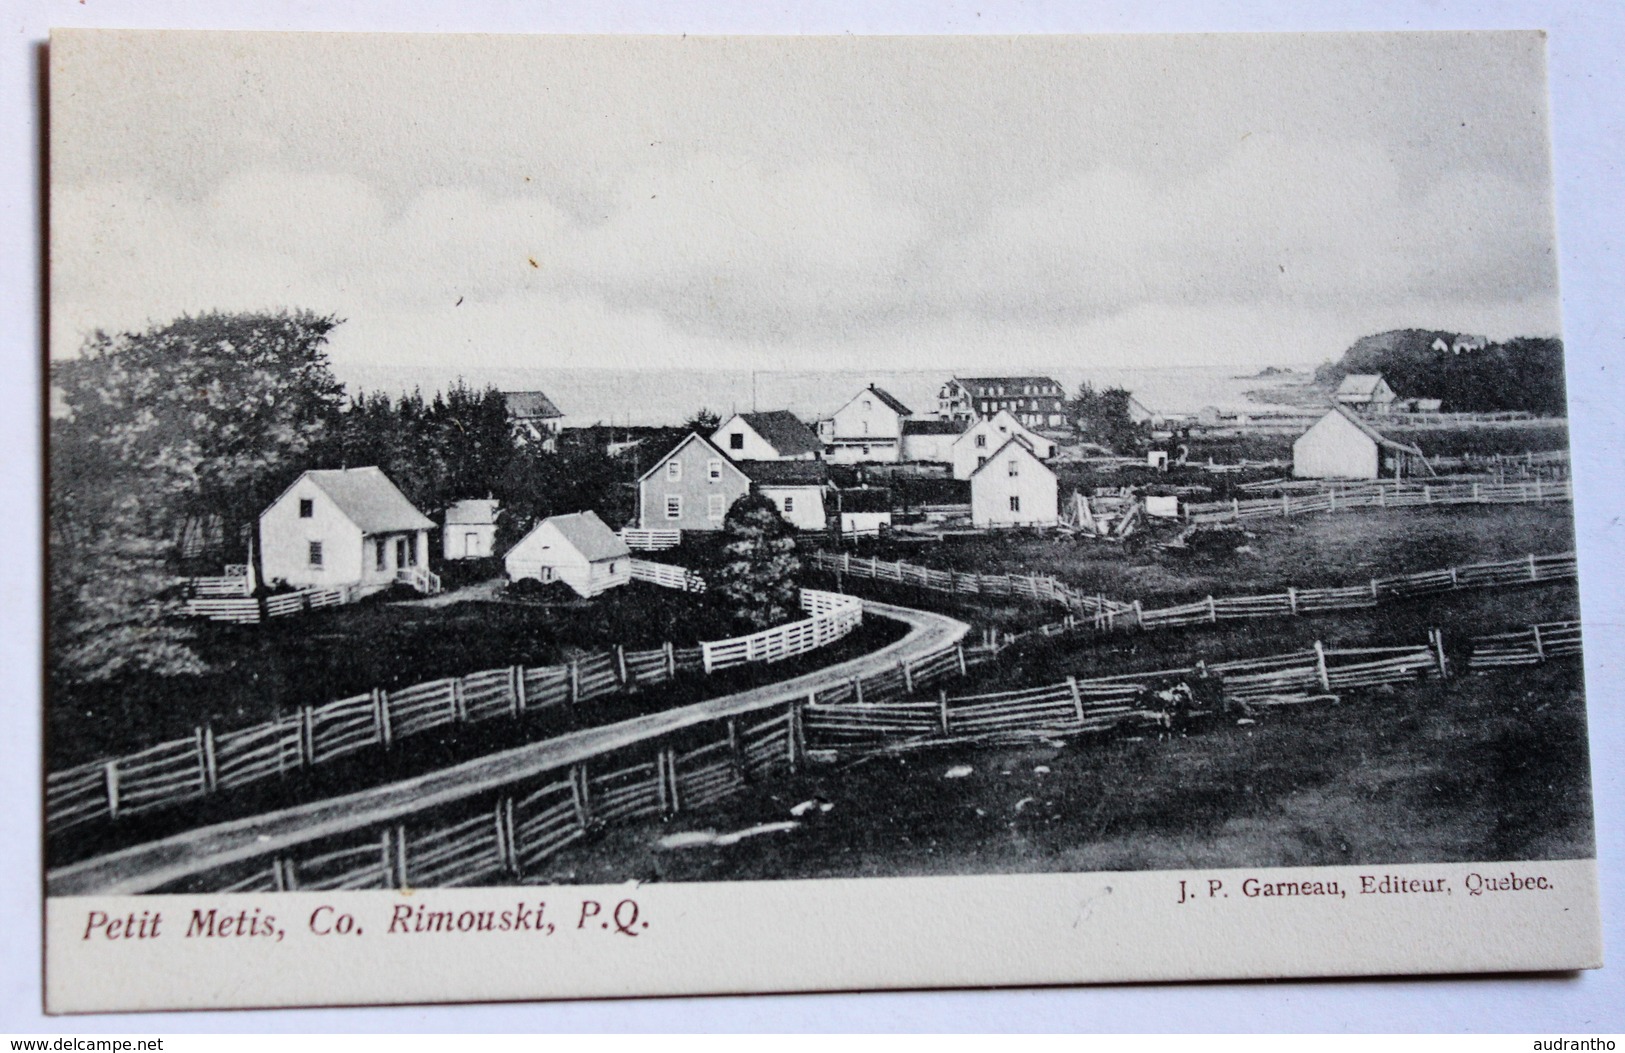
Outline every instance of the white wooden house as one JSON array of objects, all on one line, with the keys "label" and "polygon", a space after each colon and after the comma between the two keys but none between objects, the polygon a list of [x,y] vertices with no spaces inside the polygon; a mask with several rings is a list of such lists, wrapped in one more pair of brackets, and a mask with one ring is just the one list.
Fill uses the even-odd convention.
[{"label": "white wooden house", "polygon": [[832,417],[824,431],[826,459],[836,463],[898,462],[902,455],[903,422],[913,414],[908,407],[889,393],[871,384],[839,409]]},{"label": "white wooden house", "polygon": [[977,420],[956,439],[950,450],[950,458],[954,479],[970,479],[977,469],[1005,442],[1013,438],[1022,442],[1042,460],[1050,460],[1055,456],[1056,445],[1053,441],[1033,431],[1022,424],[1008,411],[1002,410],[991,417]]},{"label": "white wooden house", "polygon": [[500,503],[494,499],[464,499],[446,507],[442,532],[442,557],[447,560],[473,559],[491,556],[494,551],[497,513]]},{"label": "white wooden house", "polygon": [[951,463],[953,445],[966,428],[966,422],[959,420],[918,418],[903,421],[902,429],[900,461],[914,463]]},{"label": "white wooden house", "polygon": [[510,580],[532,579],[547,582],[562,581],[580,595],[590,597],[631,581],[631,553],[625,542],[591,510],[545,518],[504,556],[504,565]]},{"label": "white wooden house", "polygon": [[428,534],[434,526],[376,466],[347,469],[306,471],[260,514],[258,525],[261,562],[266,583],[281,581],[297,587],[354,587],[363,595],[384,589],[398,580],[426,592],[438,591],[437,580],[428,571]]},{"label": "white wooden house", "polygon": [[736,414],[723,423],[711,437],[711,442],[735,461],[800,460],[817,460],[822,456],[823,445],[816,433],[791,412],[785,410]]},{"label": "white wooden house", "polygon": [[790,461],[757,461],[740,463],[755,490],[772,501],[785,521],[800,530],[822,530],[826,528],[832,490],[827,466],[820,462]]},{"label": "white wooden house", "polygon": [[1293,476],[1301,478],[1356,479],[1401,478],[1433,472],[1418,447],[1392,440],[1347,407],[1339,406],[1331,410],[1295,441],[1293,449]]},{"label": "white wooden house", "polygon": [[1056,476],[1025,443],[1013,437],[1005,440],[970,477],[972,525],[978,528],[1055,525],[1059,519],[1058,481]]},{"label": "white wooden house", "polygon": [[1337,403],[1360,411],[1382,413],[1390,410],[1398,396],[1380,374],[1348,374],[1341,382],[1335,396]]}]

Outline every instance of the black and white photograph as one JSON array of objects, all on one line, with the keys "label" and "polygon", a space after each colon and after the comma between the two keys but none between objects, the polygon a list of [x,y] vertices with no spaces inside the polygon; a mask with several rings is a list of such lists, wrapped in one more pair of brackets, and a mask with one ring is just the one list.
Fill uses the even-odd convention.
[{"label": "black and white photograph", "polygon": [[[584,899],[570,889],[885,890],[902,880],[1156,875],[1164,911],[1426,911],[1521,910],[1472,957],[1419,965],[1405,946],[1325,973],[1577,968],[1598,964],[1593,820],[1544,38],[1539,32],[907,38],[561,37],[80,31],[51,39],[44,879],[56,941],[79,955],[107,941],[343,934],[461,936],[529,927],[658,939],[659,912],[630,892]],[[447,889],[513,889],[518,912],[442,904]],[[306,894],[386,894],[367,913]],[[1259,960],[1237,976],[1322,970]],[[1230,973],[1211,947],[1191,978]],[[1108,974],[1143,979],[1131,955]]]}]

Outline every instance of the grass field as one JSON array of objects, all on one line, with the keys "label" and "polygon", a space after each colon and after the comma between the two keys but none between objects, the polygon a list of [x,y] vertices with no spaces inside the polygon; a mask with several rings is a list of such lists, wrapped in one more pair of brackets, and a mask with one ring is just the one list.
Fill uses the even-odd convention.
[{"label": "grass field", "polygon": [[[1110,737],[998,747],[955,746],[819,767],[675,819],[607,830],[602,839],[560,852],[536,882],[699,881],[1467,861],[1590,857],[1594,852],[1579,662],[1569,660],[1543,667],[1346,696],[1344,703],[1273,712],[1249,723],[1218,717],[1189,735]],[[789,820],[798,826],[722,845],[662,849],[660,838],[688,831],[730,832]],[[792,818],[791,808],[810,799],[833,805]],[[946,775],[961,764],[972,771],[963,778]]]},{"label": "grass field", "polygon": [[1082,589],[1126,601],[1138,599],[1153,607],[1206,596],[1277,592],[1286,588],[1357,584],[1370,578],[1569,549],[1573,546],[1572,510],[1568,504],[1542,505],[1464,506],[1436,509],[1366,510],[1248,521],[1248,550],[1212,558],[1149,546],[1136,549],[1050,535],[1007,533],[947,538],[941,544],[909,546],[884,541],[864,543],[854,552],[941,568],[988,573],[1051,574]]},{"label": "grass field", "polygon": [[244,626],[199,621],[196,644],[211,671],[203,675],[165,677],[139,673],[96,684],[53,688],[47,706],[47,755],[49,768],[58,768],[191,734],[194,727],[211,721],[218,732],[255,724],[304,705],[340,699],[378,687],[391,690],[430,680],[504,666],[557,664],[582,650],[602,650],[618,643],[630,649],[653,648],[668,640],[680,646],[736,635],[738,630],[699,597],[635,581],[581,605],[547,606],[474,600],[437,606],[372,601]]}]

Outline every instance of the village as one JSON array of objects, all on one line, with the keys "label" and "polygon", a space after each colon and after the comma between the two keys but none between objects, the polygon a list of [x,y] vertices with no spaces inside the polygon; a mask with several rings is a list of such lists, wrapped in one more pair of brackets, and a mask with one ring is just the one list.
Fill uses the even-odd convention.
[{"label": "village", "polygon": [[[1260,806],[1253,786],[1278,750],[1310,751],[1336,779],[1360,779],[1349,756],[1386,749],[1396,767],[1434,765],[1422,742],[1397,743],[1355,714],[1427,704],[1432,738],[1479,760],[1489,745],[1529,766],[1528,729],[1463,728],[1481,703],[1458,685],[1486,675],[1527,678],[1559,740],[1577,735],[1578,632],[1563,421],[1524,412],[1451,411],[1438,396],[1398,393],[1382,375],[1351,373],[1296,414],[1157,413],[1120,388],[1072,395],[1048,375],[943,377],[935,405],[916,409],[873,383],[813,420],[783,408],[697,415],[684,427],[630,429],[575,422],[542,390],[489,392],[513,449],[530,458],[579,456],[613,473],[594,502],[530,515],[489,488],[419,508],[379,464],[302,469],[236,538],[192,520],[179,541],[189,568],[235,542],[239,559],[173,580],[166,613],[216,649],[217,671],[201,678],[128,677],[65,692],[86,713],[116,703],[126,715],[116,735],[83,735],[84,720],[60,709],[46,796],[53,890],[275,889],[610,879],[655,872],[670,879],[932,872],[941,867],[1168,867],[1190,851],[1145,833],[1177,798],[1186,822],[1224,830]],[[1288,832],[1266,823],[1246,841],[1260,862],[1322,861],[1296,819]],[[1518,828],[1554,853],[1585,840],[1554,794]],[[1481,820],[1482,798],[1464,788],[1443,811],[1407,816],[1435,842]],[[1145,791],[1102,822],[1114,769]],[[1538,779],[1584,778],[1546,746]],[[984,844],[993,813],[1001,834],[1024,830],[1014,853]],[[1067,757],[1079,767],[1064,793],[1094,801],[1081,812],[1057,798]],[[1364,854],[1389,859],[1397,842],[1384,840]],[[276,851],[243,850],[272,831]]]}]

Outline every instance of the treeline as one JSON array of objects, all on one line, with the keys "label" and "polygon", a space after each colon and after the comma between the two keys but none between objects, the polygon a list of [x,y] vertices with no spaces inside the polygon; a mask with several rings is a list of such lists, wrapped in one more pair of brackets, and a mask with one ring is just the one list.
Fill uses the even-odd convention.
[{"label": "treeline", "polygon": [[[1355,342],[1338,361],[1326,363],[1316,371],[1316,382],[1334,390],[1348,374],[1380,373],[1401,398],[1439,398],[1446,412],[1523,411],[1542,416],[1562,416],[1567,412],[1562,340],[1554,338],[1521,337],[1475,349],[1451,350],[1459,334],[1435,330],[1403,329],[1366,336]],[[1442,351],[1434,346],[1439,339],[1448,347]]]},{"label": "treeline", "polygon": [[434,515],[456,498],[493,496],[504,503],[498,538],[512,543],[545,515],[590,508],[617,524],[629,515],[632,466],[608,456],[599,446],[562,444],[557,453],[515,442],[500,392],[457,383],[444,393],[348,396],[332,372],[326,348],[338,317],[302,312],[192,315],[136,333],[94,333],[76,358],[51,364],[49,621],[52,676],[100,680],[134,668],[174,674],[201,670],[188,628],[171,617],[179,604],[170,587],[186,549],[200,544],[213,564],[244,561],[259,513],[306,469],[378,465],[421,510]]}]

